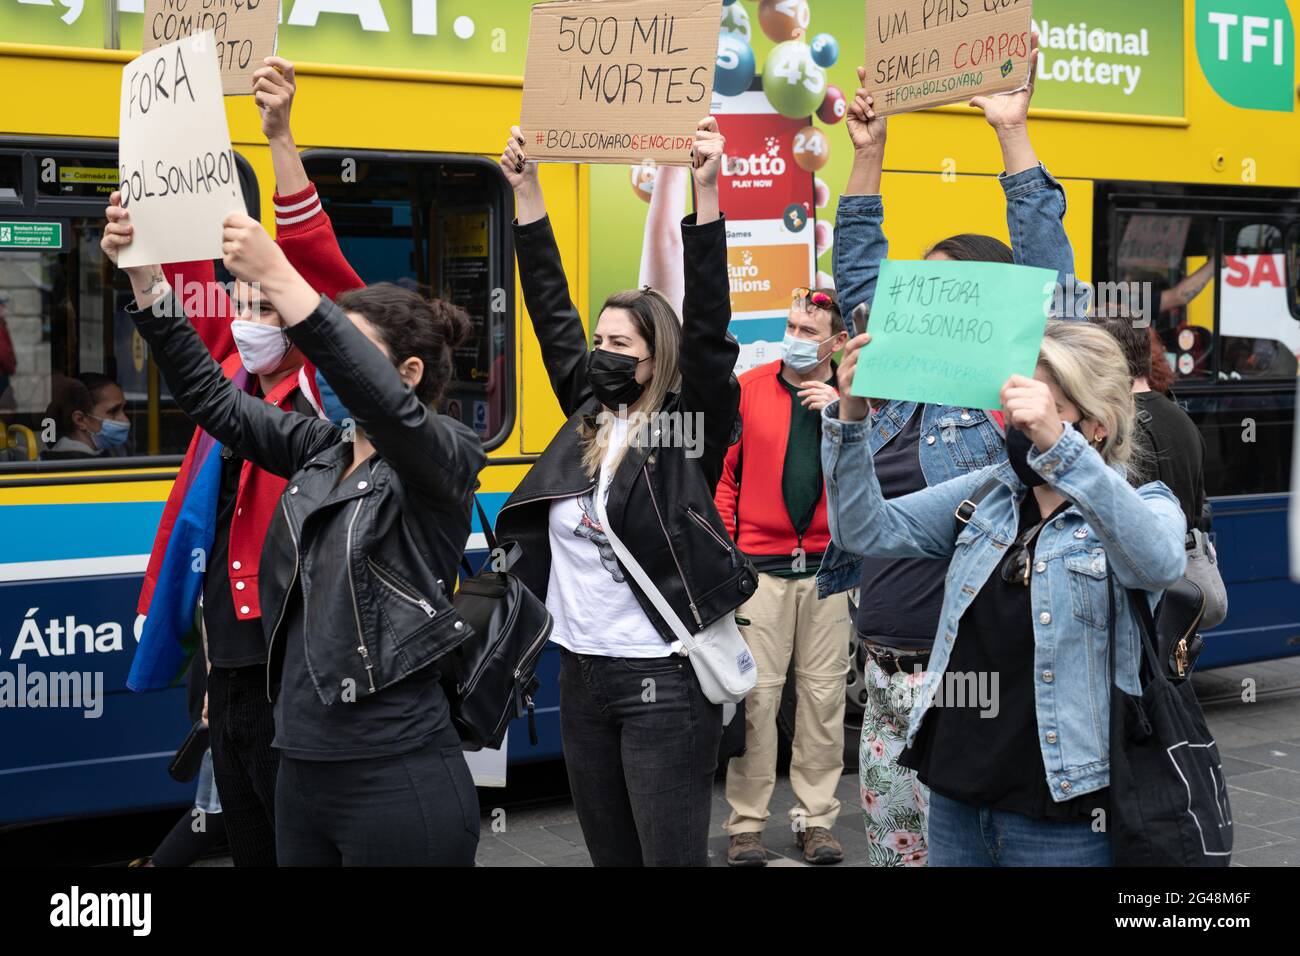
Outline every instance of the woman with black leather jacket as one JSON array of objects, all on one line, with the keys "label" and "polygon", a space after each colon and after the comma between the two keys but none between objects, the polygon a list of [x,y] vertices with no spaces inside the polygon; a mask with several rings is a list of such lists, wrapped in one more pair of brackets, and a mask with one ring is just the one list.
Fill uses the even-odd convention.
[{"label": "woman with black leather jacket", "polygon": [[[224,264],[237,278],[258,284],[284,320],[288,337],[319,370],[328,421],[274,408],[228,381],[190,325],[157,266],[126,269],[137,298],[132,316],[183,411],[212,438],[259,467],[290,479],[265,540],[258,586],[269,656],[266,693],[275,700],[275,746],[282,755],[275,800],[277,856],[282,865],[473,864],[480,822],[476,795],[439,679],[437,660],[470,635],[448,600],[470,529],[471,498],[485,457],[478,439],[465,425],[433,411],[451,374],[451,350],[470,330],[464,311],[385,283],[345,293],[335,303],[313,292],[258,223],[240,213],[224,222]],[[131,220],[114,195],[101,247],[112,261],[132,239]]]},{"label": "woman with black leather jacket", "polygon": [[569,781],[588,850],[596,866],[706,865],[712,784],[722,727],[721,707],[707,699],[671,628],[613,553],[593,496],[603,494],[608,523],[684,625],[695,632],[731,613],[753,593],[755,573],[732,543],[714,507],[713,496],[736,419],[740,389],[732,372],[739,348],[727,335],[730,311],[725,228],[718,206],[717,178],[724,143],[712,116],[700,122],[693,150],[697,213],[683,220],[685,287],[682,322],[662,295],[648,289],[615,294],[602,307],[589,354],[586,333],[573,302],[533,165],[515,126],[500,164],[515,191],[518,215],[514,237],[523,292],[555,394],[569,419],[503,507],[496,528],[499,540],[519,542],[523,554],[514,569],[550,610],[561,655],[560,718]]}]

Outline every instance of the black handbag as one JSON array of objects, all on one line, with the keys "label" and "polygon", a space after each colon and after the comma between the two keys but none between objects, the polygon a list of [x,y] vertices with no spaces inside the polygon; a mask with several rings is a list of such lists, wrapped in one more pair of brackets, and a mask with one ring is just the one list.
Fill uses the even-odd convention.
[{"label": "black handbag", "polygon": [[500,747],[512,719],[528,715],[530,743],[538,744],[533,698],[539,683],[535,673],[540,654],[551,633],[553,619],[543,603],[509,570],[521,554],[518,544],[501,551],[480,502],[474,499],[489,548],[489,559],[476,575],[462,558],[466,573],[452,601],[459,615],[473,630],[474,636],[458,645],[442,662],[444,688],[451,703],[451,716],[466,751]]},{"label": "black handbag", "polygon": [[168,768],[169,775],[178,782],[185,783],[194,780],[200,770],[203,756],[209,747],[210,733],[207,721],[200,719],[195,722],[184,740],[176,752]]},{"label": "black handbag", "polygon": [[[1139,661],[1140,696],[1132,696],[1115,685],[1116,602],[1113,578],[1108,571],[1109,612],[1110,726],[1110,831],[1114,866],[1229,866],[1233,842],[1233,824],[1225,778],[1217,746],[1208,729],[1191,681],[1170,679],[1168,657],[1157,651],[1156,640],[1160,631],[1143,591],[1127,591],[1138,622],[1142,651]],[[1167,610],[1175,605],[1161,606],[1171,622],[1178,617]],[[1171,635],[1179,625],[1166,625]]]}]

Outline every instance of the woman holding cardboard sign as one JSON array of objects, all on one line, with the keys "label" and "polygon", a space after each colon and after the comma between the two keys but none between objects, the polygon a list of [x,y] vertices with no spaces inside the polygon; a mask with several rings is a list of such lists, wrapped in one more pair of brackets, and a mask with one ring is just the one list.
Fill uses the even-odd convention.
[{"label": "woman holding cardboard sign", "polygon": [[1087,323],[1053,321],[1048,323],[1034,379],[1013,375],[1000,390],[1008,431],[1008,461],[888,501],[883,495],[867,426],[868,401],[849,394],[869,333],[851,340],[838,376],[842,399],[824,410],[822,451],[833,539],[848,551],[888,558],[924,558],[948,563],[934,647],[924,679],[897,689],[908,696],[911,722],[900,762],[930,788],[929,862],[941,866],[1110,866],[1109,801],[1110,628],[1114,627],[1115,684],[1137,693],[1140,633],[1127,595],[1140,593],[1152,606],[1185,569],[1184,518],[1173,493],[1157,481],[1135,490],[1123,476],[1135,453],[1136,413],[1122,351],[1104,330]]},{"label": "woman holding cardboard sign", "polygon": [[[866,652],[863,677],[867,693],[859,753],[859,771],[865,827],[875,846],[871,861],[877,865],[924,865],[927,859],[926,830],[928,792],[911,771],[897,763],[908,733],[911,696],[906,690],[921,680],[929,662],[943,597],[944,560],[867,557],[846,553],[836,541],[827,552],[817,580],[822,597],[859,586],[856,633]],[[1026,90],[972,101],[996,132],[1006,172],[999,179],[1005,193],[1011,246],[989,235],[957,234],[934,244],[926,258],[1028,264],[1057,270],[1061,290],[1073,290],[1073,253],[1063,227],[1064,192],[1039,162],[1028,132],[1028,110],[1034,87],[1032,69]],[[875,402],[869,433],[874,463],[885,498],[895,498],[986,467],[1004,458],[1002,427],[995,411],[899,401]],[[887,129],[885,118],[875,116],[872,100],[863,87],[850,105],[845,122],[854,147],[853,169],[837,212],[834,271],[841,302],[846,310],[868,309],[874,297],[880,262],[889,255],[881,187]],[[865,88],[865,70],[858,70]]]},{"label": "woman holding cardboard sign", "polygon": [[[240,280],[255,283],[281,316],[289,339],[332,385],[326,420],[268,406],[228,381],[182,313],[158,267],[127,269],[137,300],[133,317],[183,411],[215,439],[258,467],[289,480],[263,547],[259,581],[268,653],[266,692],[275,702],[275,741],[281,757],[275,797],[276,847],[280,865],[473,864],[479,822],[476,796],[436,663],[469,635],[448,597],[470,529],[471,498],[484,457],[478,437],[461,423],[433,411],[451,374],[451,351],[469,332],[469,318],[456,307],[384,283],[343,294],[335,304],[312,289],[255,220],[235,213],[225,219],[224,264]],[[101,246],[112,261],[133,240],[129,216],[113,197]]]},{"label": "woman holding cardboard sign", "polygon": [[[698,124],[693,152],[698,213],[683,220],[685,287],[682,322],[662,296],[649,288],[615,294],[601,308],[590,353],[581,319],[574,304],[537,179],[516,126],[500,161],[515,192],[519,216],[514,231],[520,279],[555,394],[569,419],[500,511],[496,535],[523,547],[516,571],[533,592],[544,598],[556,624],[552,638],[561,647],[560,716],[568,776],[589,852],[596,866],[706,865],[713,776],[723,724],[722,707],[705,696],[693,662],[681,654],[678,633],[687,626],[695,633],[733,613],[755,591],[755,572],[733,546],[714,506],[713,496],[736,417],[740,388],[732,373],[739,347],[726,335],[730,314],[725,231],[716,188],[724,142],[712,116]],[[616,552],[625,547],[657,595],[650,595]],[[676,621],[658,613],[666,605]]]}]

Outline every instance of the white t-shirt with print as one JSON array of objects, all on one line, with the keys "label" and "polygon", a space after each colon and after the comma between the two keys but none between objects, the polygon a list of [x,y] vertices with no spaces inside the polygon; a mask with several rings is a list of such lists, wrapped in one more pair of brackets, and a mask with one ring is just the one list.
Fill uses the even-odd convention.
[{"label": "white t-shirt with print", "polygon": [[618,563],[598,518],[593,494],[608,494],[609,480],[606,465],[622,446],[627,432],[627,419],[616,419],[612,427],[601,433],[609,442],[595,491],[554,501],[549,508],[549,535],[551,562],[546,604],[553,618],[552,641],[577,654],[644,659],[663,657],[680,649],[680,642],[666,643],[640,606]]}]

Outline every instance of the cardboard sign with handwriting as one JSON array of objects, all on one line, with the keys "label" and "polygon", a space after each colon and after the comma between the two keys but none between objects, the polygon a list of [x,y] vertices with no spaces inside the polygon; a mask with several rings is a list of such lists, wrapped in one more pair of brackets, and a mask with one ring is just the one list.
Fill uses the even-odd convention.
[{"label": "cardboard sign with handwriting", "polygon": [[145,0],[142,50],[147,52],[167,43],[206,31],[213,31],[223,91],[227,95],[252,95],[252,73],[262,67],[264,58],[276,53],[278,23],[280,15],[280,0]]},{"label": "cardboard sign with handwriting", "polygon": [[1184,264],[1184,251],[1191,224],[1190,216],[1162,216],[1137,214],[1129,218],[1120,246],[1118,259],[1120,270],[1143,269],[1165,271]]},{"label": "cardboard sign with handwriting", "polygon": [[1054,270],[1000,263],[960,261],[911,261],[889,260],[883,261],[867,327],[872,339],[861,351],[852,388],[852,395],[982,409],[1000,408],[1000,388],[1012,374],[1033,376],[1058,277]]},{"label": "cardboard sign with handwriting", "polygon": [[884,116],[968,100],[972,97],[1024,88],[1028,80],[1031,32],[1032,0],[866,0],[866,89],[874,98],[874,112]]},{"label": "cardboard sign with handwriting", "polygon": [[214,34],[208,30],[142,54],[124,67],[121,93],[118,158],[122,204],[129,212],[134,231],[133,241],[119,257],[120,267],[222,258],[222,222],[229,212],[246,210],[227,125]]},{"label": "cardboard sign with handwriting", "polygon": [[688,165],[697,123],[710,112],[720,21],[718,0],[562,0],[532,7],[520,124],[531,159],[597,163],[637,164],[648,160],[667,165]]}]

